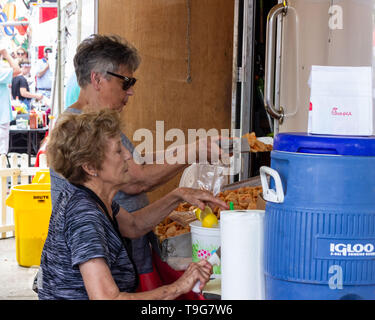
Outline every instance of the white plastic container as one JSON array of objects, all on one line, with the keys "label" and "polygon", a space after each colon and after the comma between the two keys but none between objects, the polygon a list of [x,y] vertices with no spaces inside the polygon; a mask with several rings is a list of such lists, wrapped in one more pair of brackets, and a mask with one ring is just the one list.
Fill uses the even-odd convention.
[{"label": "white plastic container", "polygon": [[[220,237],[220,225],[216,226],[218,227],[208,228],[202,227],[201,222],[197,220],[190,223],[191,230],[192,248],[192,262],[198,262],[203,259],[207,259],[219,248],[221,240]],[[212,278],[220,278],[221,274],[221,266],[216,266],[213,267],[213,271]]]},{"label": "white plastic container", "polygon": [[17,129],[21,129],[26,130],[28,129],[28,120],[26,119],[17,119],[16,121],[16,125]]}]

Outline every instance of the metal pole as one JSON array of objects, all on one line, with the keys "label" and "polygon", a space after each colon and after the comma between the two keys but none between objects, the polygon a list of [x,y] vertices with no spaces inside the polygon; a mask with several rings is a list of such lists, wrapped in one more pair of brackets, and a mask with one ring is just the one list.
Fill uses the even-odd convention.
[{"label": "metal pole", "polygon": [[[61,0],[58,0],[57,3],[58,10],[57,25],[57,59],[55,67],[55,77],[53,94],[52,103],[53,107],[51,111],[51,115],[58,116],[61,112],[61,89],[60,91],[61,85],[61,62],[62,58],[61,53],[61,20],[62,22],[61,15]],[[56,90],[57,92],[57,107],[55,104]]]},{"label": "metal pole", "polygon": [[94,33],[97,34],[98,32],[98,16],[99,4],[99,0],[93,0],[95,1],[94,6]]},{"label": "metal pole", "polygon": [[77,3],[77,46],[80,44],[82,36],[82,0],[78,0]]},{"label": "metal pole", "polygon": [[[57,17],[57,44],[55,60],[55,66],[54,75],[53,88],[51,94],[51,116],[53,117],[57,116],[55,110],[58,110],[58,105],[56,108],[56,91],[58,87],[57,83],[59,79],[58,75],[59,69],[59,61],[60,57],[59,52],[60,40],[59,42],[60,28],[60,0],[58,0],[57,5],[58,12]],[[51,131],[54,121],[52,118],[49,125]]]},{"label": "metal pole", "polygon": [[58,98],[58,114],[62,113],[64,109],[64,65],[65,59],[64,48],[63,44],[65,39],[64,36],[64,26],[62,25],[65,19],[63,19],[63,14],[65,7],[65,5],[63,8],[61,1],[63,0],[58,0],[59,5],[58,14],[59,19],[58,22],[59,31],[58,34],[58,48],[59,46],[58,55],[59,59],[57,60],[59,61],[58,66]]},{"label": "metal pole", "polygon": [[[256,0],[244,0],[243,24],[242,51],[243,49],[242,58],[242,66],[241,70],[242,78],[241,97],[240,120],[240,124],[241,136],[249,132],[253,131],[252,125],[253,105],[253,83],[254,79],[253,75],[254,69],[254,38],[255,36],[254,29]],[[241,153],[241,164],[240,181],[251,177],[253,162],[249,153]]]},{"label": "metal pole", "polygon": [[231,116],[231,130],[237,129],[236,122],[237,93],[238,73],[238,37],[239,29],[238,31],[239,17],[239,0],[235,0],[234,9],[234,21],[233,44],[233,48],[232,71],[232,93]]},{"label": "metal pole", "polygon": [[27,21],[9,21],[5,22],[0,22],[0,26],[5,27],[10,26],[29,25],[29,22]]}]

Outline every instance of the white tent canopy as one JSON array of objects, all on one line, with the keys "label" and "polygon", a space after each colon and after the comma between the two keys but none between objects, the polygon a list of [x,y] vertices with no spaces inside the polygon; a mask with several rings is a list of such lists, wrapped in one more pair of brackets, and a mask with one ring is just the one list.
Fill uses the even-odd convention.
[{"label": "white tent canopy", "polygon": [[33,46],[50,46],[56,42],[57,38],[57,18],[55,18],[39,24],[32,25],[32,40]]}]

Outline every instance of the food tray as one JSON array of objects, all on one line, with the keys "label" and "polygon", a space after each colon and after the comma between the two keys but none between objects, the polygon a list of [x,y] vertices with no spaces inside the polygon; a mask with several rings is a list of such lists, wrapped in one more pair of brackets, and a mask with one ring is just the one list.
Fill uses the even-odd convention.
[{"label": "food tray", "polygon": [[260,176],[256,176],[249,179],[237,182],[223,186],[222,191],[229,190],[234,190],[243,187],[252,187],[261,186],[261,181]]},{"label": "food tray", "polygon": [[[165,240],[161,241],[158,239],[159,248],[162,261],[166,262],[168,258],[175,257],[188,258],[192,256],[192,253],[191,232],[183,234],[174,237],[166,238]],[[256,176],[246,180],[241,181],[226,185],[222,189],[223,191],[228,190],[234,190],[243,187],[251,187],[260,186],[261,184],[260,176]]]}]

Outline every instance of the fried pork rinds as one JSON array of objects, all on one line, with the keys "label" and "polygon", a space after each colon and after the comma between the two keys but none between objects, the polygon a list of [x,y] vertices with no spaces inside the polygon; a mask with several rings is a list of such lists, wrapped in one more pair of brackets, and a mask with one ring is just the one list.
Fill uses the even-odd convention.
[{"label": "fried pork rinds", "polygon": [[246,138],[250,147],[250,151],[253,152],[263,152],[270,151],[273,149],[272,145],[267,145],[257,139],[255,133],[253,132],[251,133],[245,133],[247,134],[243,135],[243,138]]},{"label": "fried pork rinds", "polygon": [[[186,233],[190,232],[190,227],[186,224],[181,224],[182,221],[176,220],[176,214],[184,218],[194,215],[193,210],[198,208],[186,202],[182,202],[171,214],[170,217],[166,217],[159,225],[154,228],[154,232],[158,237],[160,241]],[[256,186],[254,187],[243,187],[233,190],[226,190],[219,193],[217,197],[224,201],[228,204],[232,202],[235,210],[252,210],[256,209],[257,198],[262,191],[262,186]],[[215,207],[213,212],[219,220],[221,211],[220,207]],[[183,213],[186,212],[186,217]]]},{"label": "fried pork rinds", "polygon": [[[229,205],[231,201],[235,210],[252,210],[256,209],[256,205],[259,194],[263,191],[261,186],[256,186],[254,187],[243,187],[233,190],[226,190],[219,193],[217,197],[224,201]],[[221,210],[217,206],[213,211],[219,220],[220,218],[220,214]]]},{"label": "fried pork rinds", "polygon": [[188,226],[185,227],[174,221],[168,217],[167,217],[160,223],[154,228],[154,232],[161,242],[168,238],[177,236],[186,233],[190,232],[190,227]]},{"label": "fried pork rinds", "polygon": [[175,210],[176,211],[182,212],[183,211],[189,211],[189,210],[191,206],[190,204],[186,202],[182,202]]}]

